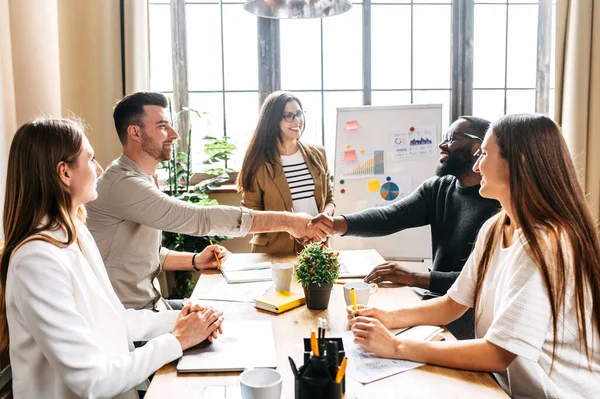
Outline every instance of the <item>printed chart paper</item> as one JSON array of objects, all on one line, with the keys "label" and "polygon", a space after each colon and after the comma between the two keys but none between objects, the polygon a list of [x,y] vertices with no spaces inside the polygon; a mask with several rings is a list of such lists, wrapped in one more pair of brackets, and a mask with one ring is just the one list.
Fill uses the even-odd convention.
[{"label": "printed chart paper", "polygon": [[346,157],[345,152],[341,154],[341,159],[344,160],[340,163],[341,177],[342,179],[363,178],[382,176],[385,174],[385,165],[384,150],[365,150],[364,153],[354,151],[357,160],[349,162],[345,161]]},{"label": "printed chart paper", "polygon": [[438,151],[437,146],[436,130],[435,126],[424,126],[414,128],[414,131],[407,130],[393,131],[390,134],[390,143],[393,153],[392,160],[396,162],[411,158],[425,158],[437,155]]}]

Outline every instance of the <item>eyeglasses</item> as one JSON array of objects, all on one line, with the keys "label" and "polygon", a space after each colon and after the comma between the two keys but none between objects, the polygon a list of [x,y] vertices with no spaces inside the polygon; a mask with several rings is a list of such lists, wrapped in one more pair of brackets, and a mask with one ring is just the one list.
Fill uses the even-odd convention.
[{"label": "eyeglasses", "polygon": [[442,143],[446,142],[450,143],[450,144],[454,142],[455,140],[454,136],[456,135],[464,137],[469,139],[473,139],[481,141],[483,141],[480,137],[470,134],[462,132],[456,131],[448,131],[448,132],[442,134]]},{"label": "eyeglasses", "polygon": [[288,122],[292,122],[295,118],[300,119],[304,119],[305,113],[303,110],[300,110],[295,113],[289,112],[284,113],[283,115],[283,119]]},{"label": "eyeglasses", "polygon": [[480,158],[483,152],[482,151],[480,147],[477,151],[474,152],[472,156],[476,158]]}]

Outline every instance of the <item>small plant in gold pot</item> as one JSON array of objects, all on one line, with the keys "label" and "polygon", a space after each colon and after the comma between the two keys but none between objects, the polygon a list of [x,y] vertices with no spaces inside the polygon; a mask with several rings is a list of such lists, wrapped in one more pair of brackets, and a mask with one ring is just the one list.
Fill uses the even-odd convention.
[{"label": "small plant in gold pot", "polygon": [[298,256],[298,266],[295,274],[297,279],[301,284],[305,292],[307,307],[314,310],[322,310],[327,308],[329,301],[333,284],[340,276],[339,253],[333,252],[324,244],[314,243],[302,249]]}]

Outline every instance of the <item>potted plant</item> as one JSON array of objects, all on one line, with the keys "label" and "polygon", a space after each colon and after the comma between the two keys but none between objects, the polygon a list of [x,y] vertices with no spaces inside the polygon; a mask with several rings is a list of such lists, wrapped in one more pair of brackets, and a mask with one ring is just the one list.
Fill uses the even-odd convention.
[{"label": "potted plant", "polygon": [[306,299],[307,307],[314,310],[322,310],[327,308],[329,301],[334,281],[340,277],[339,254],[332,252],[325,244],[313,243],[302,250],[298,257],[298,266],[295,274],[297,279],[303,287]]}]

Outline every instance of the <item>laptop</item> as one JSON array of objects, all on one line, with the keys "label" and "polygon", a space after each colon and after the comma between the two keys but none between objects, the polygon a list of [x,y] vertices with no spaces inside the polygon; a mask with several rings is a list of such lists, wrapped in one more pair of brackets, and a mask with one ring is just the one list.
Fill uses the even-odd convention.
[{"label": "laptop", "polygon": [[272,321],[247,321],[225,320],[223,327],[224,333],[211,343],[207,341],[185,351],[177,366],[177,371],[181,373],[202,372],[229,372],[242,371],[246,368],[277,368],[277,362]]}]

